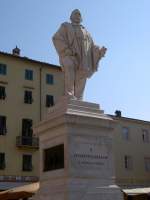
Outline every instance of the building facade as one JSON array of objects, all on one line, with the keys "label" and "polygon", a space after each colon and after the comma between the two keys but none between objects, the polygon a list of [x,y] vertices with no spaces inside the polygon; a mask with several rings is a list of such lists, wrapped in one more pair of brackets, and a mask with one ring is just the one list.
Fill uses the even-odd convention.
[{"label": "building facade", "polygon": [[11,54],[0,52],[0,190],[4,190],[13,187],[30,182],[38,181],[39,167],[39,162],[38,151],[39,145],[38,138],[33,135],[33,126],[43,119],[47,112],[49,107],[55,104],[60,96],[63,95],[63,74],[59,66],[54,65],[29,59],[21,56],[18,48],[15,48]]},{"label": "building facade", "polygon": [[[31,182],[38,181],[39,171],[39,152],[38,150],[39,146],[38,139],[35,135],[34,137],[32,128],[42,120],[44,119],[48,111],[49,107],[54,105],[64,93],[64,76],[59,66],[37,61],[21,56],[18,48],[15,48],[11,54],[0,52],[0,190],[3,190],[21,185]],[[116,112],[116,115],[110,115],[116,122],[116,127],[114,130],[114,139],[113,144],[116,180],[117,184],[122,187],[139,186],[150,186],[150,122],[139,120],[122,117],[120,112]]]},{"label": "building facade", "polygon": [[121,186],[122,188],[126,188],[146,187],[150,187],[150,122],[141,120],[134,119],[123,117],[119,114],[115,115],[117,116],[112,116],[113,118],[116,122],[116,127],[114,131],[114,150],[115,170],[116,180],[117,184]]}]

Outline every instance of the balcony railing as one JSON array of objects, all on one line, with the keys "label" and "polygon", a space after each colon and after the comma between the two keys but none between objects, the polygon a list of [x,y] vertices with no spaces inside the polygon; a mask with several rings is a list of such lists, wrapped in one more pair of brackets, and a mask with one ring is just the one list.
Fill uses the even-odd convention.
[{"label": "balcony railing", "polygon": [[16,146],[19,147],[25,147],[34,148],[38,149],[39,147],[39,141],[38,137],[31,137],[21,136],[17,136],[16,141]]}]

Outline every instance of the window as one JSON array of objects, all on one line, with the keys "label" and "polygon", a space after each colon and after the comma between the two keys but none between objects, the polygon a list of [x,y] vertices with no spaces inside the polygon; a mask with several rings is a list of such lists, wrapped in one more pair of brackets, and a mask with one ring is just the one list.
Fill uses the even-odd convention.
[{"label": "window", "polygon": [[33,169],[32,164],[32,155],[23,155],[23,159],[22,168],[23,171],[32,171],[32,167]]},{"label": "window", "polygon": [[128,198],[126,199],[130,200],[134,200],[134,195],[128,195]]},{"label": "window", "polygon": [[129,128],[127,127],[123,127],[122,130],[122,135],[124,140],[129,140]]},{"label": "window", "polygon": [[7,71],[7,65],[5,64],[0,63],[0,74],[2,75],[6,75]]},{"label": "window", "polygon": [[150,172],[150,157],[146,157],[145,159],[144,157],[145,166],[145,170],[148,172]]},{"label": "window", "polygon": [[32,104],[33,100],[32,95],[32,91],[25,91],[24,94],[24,103],[31,104]]},{"label": "window", "polygon": [[54,97],[51,95],[46,95],[46,107],[50,107],[54,105]]},{"label": "window", "polygon": [[133,167],[132,157],[127,155],[125,155],[124,158],[124,165],[125,169],[131,170]]},{"label": "window", "polygon": [[53,76],[52,74],[46,74],[46,83],[49,84],[53,84],[54,83]]},{"label": "window", "polygon": [[0,170],[6,169],[5,168],[5,153],[0,153]]},{"label": "window", "polygon": [[26,69],[25,72],[25,79],[28,80],[33,80],[33,70]]},{"label": "window", "polygon": [[3,100],[6,98],[6,94],[5,87],[4,86],[0,86],[0,99],[4,99]]},{"label": "window", "polygon": [[0,116],[0,135],[5,135],[7,131],[6,126],[6,117],[4,116]]},{"label": "window", "polygon": [[60,169],[64,168],[64,145],[62,144],[55,146],[48,149],[45,149],[43,153],[44,153],[44,171],[49,171],[53,170]]},{"label": "window", "polygon": [[150,139],[150,136],[148,130],[144,129],[142,131],[142,138],[144,143],[149,143]]},{"label": "window", "polygon": [[33,131],[32,127],[32,123],[33,123],[31,119],[23,119],[22,122],[22,136],[27,137],[32,137]]}]

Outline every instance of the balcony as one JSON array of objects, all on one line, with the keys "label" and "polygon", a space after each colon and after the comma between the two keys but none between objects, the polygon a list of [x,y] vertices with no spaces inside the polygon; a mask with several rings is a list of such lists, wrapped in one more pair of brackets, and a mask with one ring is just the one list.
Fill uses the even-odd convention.
[{"label": "balcony", "polygon": [[38,137],[31,137],[21,136],[17,136],[16,139],[16,146],[20,148],[27,148],[38,149],[39,147],[39,141]]}]

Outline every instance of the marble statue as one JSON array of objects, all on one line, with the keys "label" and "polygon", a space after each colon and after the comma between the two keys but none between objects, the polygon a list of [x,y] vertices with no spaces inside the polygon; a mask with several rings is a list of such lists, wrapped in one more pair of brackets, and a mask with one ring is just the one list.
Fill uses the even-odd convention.
[{"label": "marble statue", "polygon": [[53,42],[57,52],[59,56],[60,64],[64,72],[65,86],[65,95],[67,95],[71,98],[75,99],[82,100],[84,90],[86,81],[96,70],[97,72],[98,64],[99,60],[105,55],[107,49],[105,47],[101,47],[101,48],[95,45],[90,35],[83,25],[81,25],[82,19],[80,11],[76,8],[71,14],[70,18],[71,22],[72,23],[66,22],[62,23],[60,27],[53,37]]}]

